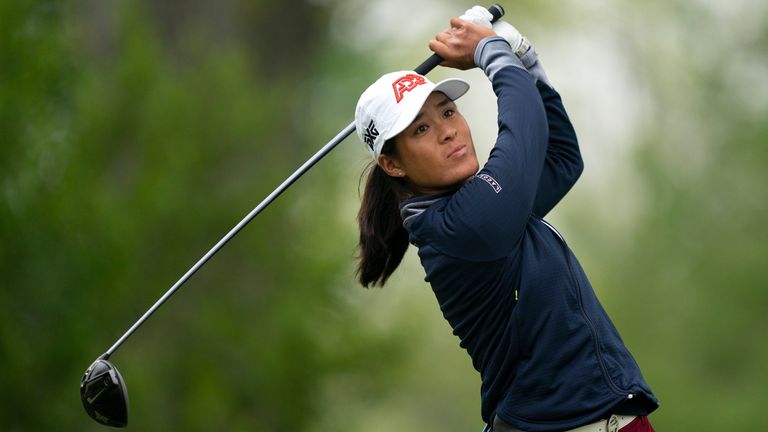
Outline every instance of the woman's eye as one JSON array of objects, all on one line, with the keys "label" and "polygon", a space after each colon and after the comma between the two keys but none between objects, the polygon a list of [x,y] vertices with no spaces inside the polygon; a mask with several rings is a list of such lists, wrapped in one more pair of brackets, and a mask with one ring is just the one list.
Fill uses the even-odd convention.
[{"label": "woman's eye", "polygon": [[444,112],[444,117],[452,117],[455,113],[456,112],[452,109],[449,109]]},{"label": "woman's eye", "polygon": [[427,125],[421,125],[416,128],[414,133],[417,135],[424,133],[427,131],[428,127]]}]

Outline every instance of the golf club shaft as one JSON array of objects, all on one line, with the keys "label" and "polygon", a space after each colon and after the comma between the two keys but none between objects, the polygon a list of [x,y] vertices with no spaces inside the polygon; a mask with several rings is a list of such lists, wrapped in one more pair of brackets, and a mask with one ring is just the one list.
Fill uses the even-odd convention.
[{"label": "golf club shaft", "polygon": [[[230,240],[275,199],[320,160],[351,134],[356,130],[354,120],[340,132],[284,181],[235,226],[201,258],[163,295],[98,359],[107,360],[122,344],[130,336],[193,275]],[[435,53],[413,70],[424,76],[444,60]],[[493,16],[494,22],[504,15],[504,9],[499,5],[493,5],[488,9]]]},{"label": "golf club shaft", "polygon": [[355,125],[353,121],[293,173],[236,225],[183,275],[180,279],[141,316],[126,333],[117,340],[99,359],[107,360],[121,344],[193,275],[230,240],[275,199],[299,178],[348,136],[355,131]]}]

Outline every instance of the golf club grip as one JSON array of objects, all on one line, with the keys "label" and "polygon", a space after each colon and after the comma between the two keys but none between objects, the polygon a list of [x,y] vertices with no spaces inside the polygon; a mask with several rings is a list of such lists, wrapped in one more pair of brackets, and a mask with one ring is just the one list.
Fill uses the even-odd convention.
[{"label": "golf club grip", "polygon": [[[414,71],[422,75],[425,75],[443,62],[443,58],[436,54],[434,54],[414,69]],[[499,4],[495,4],[487,9],[493,16],[491,22],[494,23],[503,16],[505,12],[503,8]]]}]

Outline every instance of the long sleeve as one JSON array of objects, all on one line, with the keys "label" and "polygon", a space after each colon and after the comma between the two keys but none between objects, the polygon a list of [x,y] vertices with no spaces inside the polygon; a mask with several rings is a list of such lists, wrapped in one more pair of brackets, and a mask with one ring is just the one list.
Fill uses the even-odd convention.
[{"label": "long sleeve", "polygon": [[575,183],[583,171],[583,161],[581,156],[575,131],[566,112],[559,94],[550,86],[540,81],[537,86],[546,111],[549,134],[548,146],[533,208],[533,212],[536,216],[543,217],[565,196]]}]

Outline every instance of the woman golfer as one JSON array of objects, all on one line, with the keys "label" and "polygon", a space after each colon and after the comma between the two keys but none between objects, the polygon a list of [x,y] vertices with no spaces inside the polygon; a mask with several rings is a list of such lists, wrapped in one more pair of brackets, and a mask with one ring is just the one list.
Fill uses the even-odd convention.
[{"label": "woman golfer", "polygon": [[459,69],[481,67],[492,83],[498,106],[498,138],[484,167],[480,170],[469,127],[453,102],[469,89],[467,82],[452,78],[436,84],[410,70],[386,74],[363,92],[356,109],[356,129],[376,163],[369,173],[359,214],[360,238],[359,281],[365,286],[383,284],[399,264],[409,243],[414,244],[443,314],[481,375],[481,413],[489,431],[654,431],[645,417],[658,407],[656,399],[592,289],[588,279],[560,233],[543,219],[570,189],[582,172],[582,161],[574,131],[557,92],[551,87],[527,41],[507,23],[504,38],[497,35],[486,20],[453,18],[449,31],[438,34],[428,47],[445,59],[443,65]]}]

